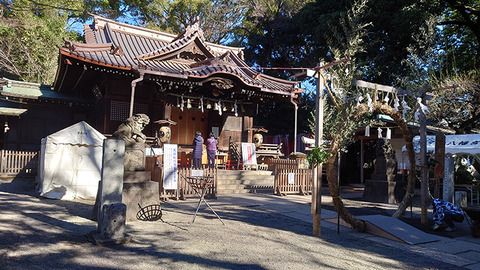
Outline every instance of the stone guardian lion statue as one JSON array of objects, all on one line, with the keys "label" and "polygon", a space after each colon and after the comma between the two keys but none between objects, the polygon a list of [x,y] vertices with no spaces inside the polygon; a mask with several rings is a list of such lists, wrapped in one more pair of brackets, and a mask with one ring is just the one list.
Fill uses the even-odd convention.
[{"label": "stone guardian lion statue", "polygon": [[131,117],[127,118],[124,123],[121,124],[113,134],[113,136],[119,139],[123,139],[125,141],[126,145],[130,145],[136,143],[146,143],[146,136],[142,132],[145,126],[149,124],[150,120],[148,116],[144,114],[136,114]]}]

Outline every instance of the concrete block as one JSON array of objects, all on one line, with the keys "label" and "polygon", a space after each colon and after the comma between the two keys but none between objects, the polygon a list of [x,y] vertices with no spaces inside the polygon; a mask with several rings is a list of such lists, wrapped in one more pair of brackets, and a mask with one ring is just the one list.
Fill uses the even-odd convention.
[{"label": "concrete block", "polygon": [[104,139],[101,178],[99,189],[97,202],[98,210],[97,209],[98,216],[97,220],[99,225],[102,223],[103,213],[103,205],[110,204],[121,203],[122,201],[123,180],[124,166],[124,158],[125,144],[124,140],[114,139]]},{"label": "concrete block", "polygon": [[100,230],[100,234],[103,239],[123,239],[125,236],[126,209],[126,205],[122,203],[117,203],[113,204],[107,204],[103,206],[103,219],[101,224],[99,224]]}]

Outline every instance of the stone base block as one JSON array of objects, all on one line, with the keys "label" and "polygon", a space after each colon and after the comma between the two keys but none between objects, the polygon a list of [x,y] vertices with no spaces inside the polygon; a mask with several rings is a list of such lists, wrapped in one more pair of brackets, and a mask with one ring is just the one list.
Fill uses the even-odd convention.
[{"label": "stone base block", "polygon": [[132,221],[136,220],[136,216],[140,208],[139,204],[142,207],[153,204],[160,204],[159,195],[159,182],[147,181],[149,182],[125,183],[124,182],[123,187],[122,202],[127,206],[126,215],[126,221]]},{"label": "stone base block", "polygon": [[124,177],[123,182],[126,183],[146,182],[151,181],[151,172],[149,171],[125,171],[124,173]]},{"label": "stone base block", "polygon": [[115,245],[127,243],[131,242],[133,238],[129,235],[125,235],[122,239],[106,239],[102,238],[100,234],[96,231],[91,231],[87,236],[89,241],[97,245],[104,246]]},{"label": "stone base block", "polygon": [[406,193],[406,189],[407,183],[406,181],[395,182],[372,180],[365,180],[365,187],[363,196],[363,200],[372,202],[391,203],[400,203]]}]

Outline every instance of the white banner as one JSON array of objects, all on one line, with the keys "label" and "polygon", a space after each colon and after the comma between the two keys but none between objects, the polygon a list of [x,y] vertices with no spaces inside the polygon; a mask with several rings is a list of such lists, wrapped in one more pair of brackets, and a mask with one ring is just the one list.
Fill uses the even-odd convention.
[{"label": "white banner", "polygon": [[242,151],[242,160],[244,165],[256,165],[257,163],[255,151],[255,147],[254,143],[241,143]]},{"label": "white banner", "polygon": [[177,149],[177,144],[164,144],[164,151],[163,164],[164,168],[163,181],[163,187],[165,190],[170,189],[177,189],[178,185],[178,179],[177,156],[178,158]]}]

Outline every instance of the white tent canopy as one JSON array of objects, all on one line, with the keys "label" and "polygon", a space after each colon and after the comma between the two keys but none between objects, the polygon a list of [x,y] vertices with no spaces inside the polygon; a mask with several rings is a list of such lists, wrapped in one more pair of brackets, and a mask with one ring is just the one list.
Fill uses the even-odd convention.
[{"label": "white tent canopy", "polygon": [[[480,134],[466,134],[464,135],[446,135],[445,154],[450,155],[466,154],[475,155],[480,155]],[[427,151],[435,152],[435,136],[429,135],[427,138]],[[414,149],[416,153],[420,152],[420,136],[415,136],[413,140]],[[403,146],[402,151],[406,152],[406,146]]]},{"label": "white tent canopy", "polygon": [[96,197],[98,186],[101,176],[101,171],[103,150],[103,142],[106,137],[83,121],[52,134],[41,140],[40,167],[38,182],[39,182],[40,195],[47,198],[71,200],[77,198],[91,199]]}]

